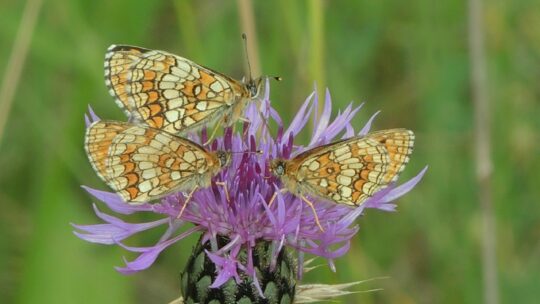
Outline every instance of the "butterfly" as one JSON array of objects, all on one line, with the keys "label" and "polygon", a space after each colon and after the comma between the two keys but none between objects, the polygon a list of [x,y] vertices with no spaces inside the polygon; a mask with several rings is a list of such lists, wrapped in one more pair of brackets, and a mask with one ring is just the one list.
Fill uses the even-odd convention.
[{"label": "butterfly", "polygon": [[[412,131],[404,129],[391,129],[371,133],[361,137],[355,137],[320,146],[304,152],[289,160],[281,159],[273,159],[270,164],[270,169],[273,174],[280,179],[284,187],[281,192],[288,191],[301,198],[314,212],[316,222],[320,229],[324,232],[312,203],[305,197],[308,195],[324,199],[339,204],[354,206],[359,206],[378,191],[386,187],[391,183],[397,180],[398,176],[408,162],[413,149],[414,135]],[[277,194],[276,192],[270,201],[269,206],[273,202]]]},{"label": "butterfly", "polygon": [[125,201],[129,203],[141,203],[157,199],[171,193],[191,190],[178,217],[180,216],[191,197],[197,188],[203,188],[211,186],[211,179],[230,163],[230,152],[220,151],[211,152],[191,141],[148,126],[114,121],[95,121],[86,130],[84,146],[89,160],[97,175]]},{"label": "butterfly", "polygon": [[241,119],[242,112],[248,102],[257,98],[262,90],[263,82],[262,78],[239,81],[182,57],[164,51],[144,49],[139,47],[123,45],[111,45],[105,55],[105,81],[110,93],[132,121],[143,122],[152,127],[171,133],[181,135],[197,130],[205,126],[217,124],[211,137],[212,139],[220,125],[229,126]]}]

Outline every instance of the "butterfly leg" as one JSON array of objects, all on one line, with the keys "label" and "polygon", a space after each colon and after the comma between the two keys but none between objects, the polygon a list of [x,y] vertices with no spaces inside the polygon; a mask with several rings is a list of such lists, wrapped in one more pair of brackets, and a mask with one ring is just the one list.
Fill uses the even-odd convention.
[{"label": "butterfly leg", "polygon": [[182,215],[184,211],[191,199],[194,193],[198,188],[198,186],[195,186],[191,192],[188,195],[183,206],[182,207],[180,212],[176,218],[178,219],[181,218]]},{"label": "butterfly leg", "polygon": [[226,182],[217,182],[214,184],[221,186],[223,186],[227,202],[230,203],[230,198]]},{"label": "butterfly leg", "polygon": [[309,201],[306,197],[302,195],[301,198],[312,210],[315,218],[316,223],[320,230],[323,232],[325,231],[321,225],[317,214],[315,209],[313,203]]},{"label": "butterfly leg", "polygon": [[222,124],[223,123],[223,119],[220,119],[215,125],[214,129],[213,130],[210,137],[209,136],[208,140],[202,145],[205,146],[212,142],[212,141],[216,135],[219,128]]},{"label": "butterfly leg", "polygon": [[277,192],[275,192],[270,200],[268,204],[268,207],[270,207],[273,203],[275,199],[277,196]]},{"label": "butterfly leg", "polygon": [[[268,204],[268,207],[272,207],[271,206],[276,198],[278,192],[274,192],[274,193]],[[279,192],[283,193],[287,192],[287,189],[283,188],[284,189],[280,189]]]}]

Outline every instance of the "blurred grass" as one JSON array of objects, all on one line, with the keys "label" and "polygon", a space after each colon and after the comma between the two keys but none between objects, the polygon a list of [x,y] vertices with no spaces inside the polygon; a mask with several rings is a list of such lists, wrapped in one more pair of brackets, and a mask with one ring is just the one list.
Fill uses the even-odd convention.
[{"label": "blurred grass", "polygon": [[[480,259],[481,217],[474,180],[473,107],[470,96],[465,2],[395,1],[384,2],[322,1],[322,42],[313,44],[312,11],[308,2],[253,2],[263,74],[283,76],[284,81],[272,84],[272,101],[287,121],[312,89],[314,80],[323,79],[330,89],[336,110],[351,101],[366,103],[354,125],[359,128],[374,111],[382,110],[374,128],[408,127],[416,131],[418,144],[403,179],[413,176],[427,163],[431,166],[423,182],[400,202],[399,212],[390,214],[370,210],[359,222],[362,227],[348,255],[338,260],[335,274],[322,267],[306,277],[305,282],[343,282],[386,276],[391,278],[368,283],[365,288],[383,287],[386,291],[353,295],[342,299],[344,303],[477,303],[482,300]],[[103,52],[112,43],[125,43],[171,51],[238,78],[243,75],[244,55],[238,11],[235,2],[201,1],[150,2],[49,0],[44,2],[0,146],[0,230],[0,303],[163,303],[177,297],[179,273],[195,239],[178,244],[165,252],[152,269],[127,278],[115,272],[112,266],[121,264],[122,249],[88,244],[73,237],[69,223],[96,223],[89,196],[79,188],[80,183],[105,189],[88,165],[82,147],[84,111],[90,103],[99,115],[112,119],[125,119],[105,90],[102,78]],[[501,302],[535,303],[540,296],[540,207],[538,203],[540,173],[540,90],[537,84],[540,77],[540,3],[530,0],[485,3],[489,81],[493,122],[494,200],[497,224],[499,290]],[[4,73],[24,7],[24,1],[0,2],[0,72]],[[131,241],[134,245],[150,244],[159,231]],[[320,54],[320,75],[312,70],[314,54]]]}]

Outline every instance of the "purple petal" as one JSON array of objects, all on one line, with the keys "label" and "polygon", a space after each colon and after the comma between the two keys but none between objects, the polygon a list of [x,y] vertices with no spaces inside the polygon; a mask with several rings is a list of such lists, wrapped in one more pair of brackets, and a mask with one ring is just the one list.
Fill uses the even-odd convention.
[{"label": "purple petal", "polygon": [[263,85],[264,91],[263,100],[269,100],[270,98],[270,81],[268,77],[266,77],[264,83],[264,87]]},{"label": "purple petal", "polygon": [[130,262],[125,260],[126,267],[115,267],[116,270],[124,274],[130,274],[149,268],[155,261],[161,252],[169,246],[155,246],[139,255],[135,260]]},{"label": "purple petal", "polygon": [[381,199],[381,202],[390,202],[402,196],[407,193],[415,187],[416,185],[423,177],[428,168],[428,166],[424,167],[420,172],[420,173],[408,181],[404,183],[399,186],[394,188],[387,194]]},{"label": "purple petal", "polygon": [[135,224],[125,222],[115,217],[103,213],[94,205],[94,210],[97,216],[109,224],[85,225],[78,225],[72,224],[72,226],[85,233],[81,233],[76,231],[73,233],[83,240],[95,243],[107,244],[110,245],[127,238],[136,233],[156,227],[166,223],[170,220],[167,218],[151,222]]},{"label": "purple petal", "polygon": [[[268,218],[274,227],[278,227],[279,224],[278,221],[272,212],[270,208],[266,202],[265,198],[259,193],[257,193],[257,194],[262,202],[266,212]],[[277,196],[275,201],[278,199]]]},{"label": "purple petal", "polygon": [[118,271],[124,274],[129,274],[146,269],[152,265],[162,251],[171,245],[197,231],[201,231],[201,227],[194,227],[190,229],[174,238],[168,240],[157,244],[151,247],[132,247],[124,245],[121,243],[117,243],[124,248],[130,251],[135,252],[142,252],[134,261],[129,262],[125,260],[126,266],[124,267],[115,267],[117,271]]},{"label": "purple petal", "polygon": [[363,204],[358,207],[357,207],[351,212],[346,215],[346,216],[339,220],[339,226],[347,227],[353,223],[363,212],[363,211],[365,208],[365,204]]},{"label": "purple petal", "polygon": [[253,271],[252,274],[252,280],[255,287],[259,293],[259,295],[261,298],[266,299],[266,297],[265,297],[261,287],[255,271]]},{"label": "purple petal", "polygon": [[179,220],[171,220],[171,218],[164,218],[163,221],[167,221],[169,224],[167,229],[161,237],[160,236],[159,242],[162,242],[170,238],[174,232],[181,228],[186,222]]},{"label": "purple petal", "polygon": [[363,204],[366,208],[373,208],[386,210],[388,208],[385,206],[383,206],[387,203],[382,201],[382,198],[385,196],[393,189],[392,186],[386,187],[378,191],[371,197],[366,200]]},{"label": "purple petal", "polygon": [[350,241],[347,241],[344,245],[339,248],[328,253],[325,256],[330,259],[334,259],[342,256],[348,252],[351,244]]},{"label": "purple petal", "polygon": [[218,268],[218,274],[216,278],[210,287],[211,288],[218,288],[225,283],[231,278],[235,278],[239,282],[240,278],[237,272],[237,261],[230,257],[224,258],[220,256],[205,250],[207,255]]},{"label": "purple petal", "polygon": [[[120,234],[125,232],[112,225],[107,224],[91,225],[95,227],[85,226],[78,226],[72,224],[72,226],[80,230],[88,230],[93,233],[88,234],[80,233],[76,231],[73,232],[77,237],[83,240],[93,243],[103,244],[110,245],[116,244],[112,236],[118,237],[120,239],[126,239]],[[104,233],[99,233],[100,230],[104,231]],[[116,229],[118,231],[113,231]]]},{"label": "purple petal", "polygon": [[350,123],[349,122],[346,126],[346,131],[342,137],[341,139],[345,139],[350,138],[355,135],[355,133],[354,129]]},{"label": "purple petal", "polygon": [[216,266],[223,267],[224,264],[226,263],[227,259],[218,255],[213,253],[206,250],[205,251],[208,256]]},{"label": "purple petal", "polygon": [[365,136],[370,131],[372,123],[376,117],[381,112],[379,111],[378,111],[372,115],[368,121],[361,130],[358,134],[360,136]]},{"label": "purple petal", "polygon": [[100,121],[101,120],[95,113],[93,109],[89,104],[88,106],[88,111],[91,119],[91,123],[92,122]]},{"label": "purple petal", "polygon": [[325,101],[324,105],[323,112],[317,122],[317,124],[312,136],[312,138],[309,145],[307,146],[311,146],[318,142],[318,141],[322,139],[321,137],[323,137],[323,133],[326,129],[330,120],[331,112],[331,97],[328,89],[326,89],[325,97]]},{"label": "purple petal", "polygon": [[287,129],[284,134],[284,138],[288,138],[290,134],[296,135],[302,130],[308,121],[311,113],[314,108],[312,101],[314,96],[316,96],[316,92],[312,92],[306,99]]},{"label": "purple petal", "polygon": [[349,126],[351,121],[356,113],[360,110],[363,104],[352,110],[352,104],[349,104],[345,110],[342,114],[338,114],[334,120],[330,124],[325,131],[324,136],[320,142],[321,143],[326,143],[334,138],[341,132]]}]

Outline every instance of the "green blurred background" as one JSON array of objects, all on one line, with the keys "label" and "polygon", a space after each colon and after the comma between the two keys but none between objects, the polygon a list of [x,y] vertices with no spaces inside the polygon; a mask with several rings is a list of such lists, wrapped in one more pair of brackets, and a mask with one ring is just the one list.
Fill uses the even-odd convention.
[{"label": "green blurred background", "polygon": [[[475,121],[469,57],[468,5],[466,1],[252,1],[105,1],[29,0],[27,19],[24,14],[26,1],[0,1],[0,65],[4,94],[0,104],[0,177],[0,303],[167,303],[180,295],[178,275],[196,238],[179,243],[164,252],[152,268],[128,277],[115,272],[113,266],[122,264],[122,256],[133,257],[117,247],[98,246],[79,240],[73,234],[69,223],[99,223],[91,208],[92,199],[78,186],[84,184],[106,190],[89,166],[82,147],[84,129],[83,116],[89,103],[102,118],[125,119],[107,92],[103,80],[103,56],[109,44],[129,44],[170,51],[240,79],[244,73],[245,60],[241,32],[250,34],[252,66],[266,74],[283,76],[284,81],[272,84],[272,103],[288,121],[317,81],[319,88],[329,87],[336,111],[351,101],[366,103],[354,124],[358,129],[376,110],[382,110],[374,129],[408,127],[417,133],[416,149],[402,179],[410,178],[428,163],[430,168],[420,185],[400,201],[398,212],[391,214],[370,210],[359,222],[361,228],[349,253],[337,261],[337,274],[322,267],[306,276],[305,282],[338,283],[381,277],[389,277],[358,286],[357,291],[384,287],[384,291],[361,293],[341,298],[342,303],[478,303],[483,301],[482,239],[491,235],[496,241],[497,293],[502,303],[537,303],[540,298],[540,158],[540,85],[540,2],[531,0],[486,2],[483,10],[489,107],[492,135],[491,153],[493,161],[492,200],[496,230],[482,231],[482,212],[475,175]],[[141,246],[152,244],[162,231],[154,231],[133,239],[128,243]],[[32,9],[38,18],[32,27]]]}]

